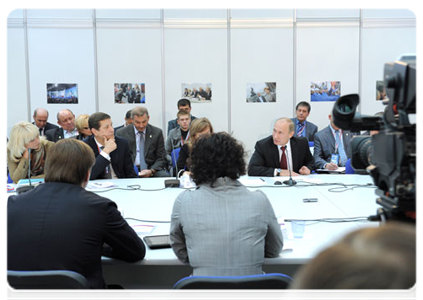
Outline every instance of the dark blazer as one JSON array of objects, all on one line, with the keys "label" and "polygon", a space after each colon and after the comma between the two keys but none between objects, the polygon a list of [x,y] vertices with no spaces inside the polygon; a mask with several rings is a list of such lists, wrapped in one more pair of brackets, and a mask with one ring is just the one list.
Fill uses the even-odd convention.
[{"label": "dark blazer", "polygon": [[[138,176],[135,172],[133,163],[131,159],[128,143],[124,138],[119,137],[115,136],[115,140],[117,147],[115,150],[110,153],[112,167],[118,178],[137,178]],[[94,139],[94,134],[83,140],[87,144],[93,149],[96,159],[94,166],[92,168],[91,173],[90,180],[101,179],[106,179],[106,174],[105,170],[109,163],[109,161],[101,155],[99,155],[99,150],[97,145]]]},{"label": "dark blazer", "polygon": [[[175,129],[173,128],[178,128],[180,127],[178,123],[177,124],[177,119],[172,120],[168,121],[168,129],[167,133],[169,134],[170,130]],[[191,116],[191,123],[195,118],[196,120],[196,117],[192,115]]]},{"label": "dark blazer", "polygon": [[[315,162],[315,169],[323,169],[326,163],[329,163],[331,159],[331,155],[335,153],[335,139],[331,130],[330,125],[325,128],[317,133],[316,132],[314,143],[314,152],[313,154]],[[350,150],[348,146],[352,137],[357,133],[352,133],[348,131],[343,130],[342,136],[344,148],[346,152],[348,158],[350,158],[351,154]]]},{"label": "dark blazer", "polygon": [[[314,141],[315,134],[317,133],[318,129],[318,128],[315,124],[308,121],[304,121],[306,122],[306,129],[305,136],[308,140],[309,141]],[[294,124],[294,129],[296,133],[296,131],[297,119],[295,118],[291,118]]]},{"label": "dark blazer", "polygon": [[[153,169],[157,171],[163,170],[167,168],[168,164],[164,142],[163,134],[161,129],[154,126],[148,124],[146,129],[145,140],[145,150],[144,148],[145,159],[148,169]],[[133,123],[117,131],[116,134],[118,136],[124,138],[128,141],[132,159],[133,164],[135,162],[136,154],[136,144],[134,127]]]},{"label": "dark blazer", "polygon": [[[250,160],[248,168],[248,176],[263,176],[274,177],[274,168],[280,168],[280,160],[278,148],[273,142],[273,137],[270,136],[257,142],[255,146],[255,151]],[[307,139],[302,137],[292,137],[290,140],[292,156],[292,164],[293,168],[292,171],[298,173],[301,167],[305,166],[311,170],[313,169],[314,161],[312,154],[311,154]]]},{"label": "dark blazer", "polygon": [[[55,129],[59,128],[59,126],[52,124],[48,122],[47,121],[46,125],[43,130],[44,130],[44,136],[48,130]],[[35,122],[33,122],[31,123],[35,125]]]},{"label": "dark blazer", "polygon": [[45,131],[45,133],[47,140],[54,142],[56,142],[64,138],[64,132],[63,128],[59,127],[57,128],[51,129],[47,131]]},{"label": "dark blazer", "polygon": [[141,240],[120,214],[115,203],[108,199],[87,191],[80,186],[67,183],[52,182],[39,185],[34,189],[23,194],[10,196],[8,200],[8,228],[7,242],[8,252],[8,270],[69,270],[77,272],[85,276],[91,288],[105,288],[105,283],[102,275],[101,256],[103,255],[129,262],[133,262],[143,259],[145,255],[145,246]]}]

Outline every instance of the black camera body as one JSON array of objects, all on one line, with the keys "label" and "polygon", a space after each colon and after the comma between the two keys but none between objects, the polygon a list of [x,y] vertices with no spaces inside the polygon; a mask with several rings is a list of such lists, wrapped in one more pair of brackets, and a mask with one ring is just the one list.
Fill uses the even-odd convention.
[{"label": "black camera body", "polygon": [[383,102],[387,105],[383,115],[365,116],[357,112],[360,97],[356,94],[346,95],[339,98],[334,105],[332,116],[334,124],[343,129],[355,132],[364,130],[375,131],[373,135],[362,135],[354,137],[351,141],[349,146],[352,154],[351,165],[357,173],[370,173],[377,188],[376,193],[379,198],[375,201],[382,206],[375,215],[369,219],[382,221],[391,219],[404,221],[415,222],[416,170],[416,124],[410,124],[409,116],[416,113],[416,68],[415,61],[408,62],[396,61],[385,64],[384,75],[384,81],[388,99]]}]

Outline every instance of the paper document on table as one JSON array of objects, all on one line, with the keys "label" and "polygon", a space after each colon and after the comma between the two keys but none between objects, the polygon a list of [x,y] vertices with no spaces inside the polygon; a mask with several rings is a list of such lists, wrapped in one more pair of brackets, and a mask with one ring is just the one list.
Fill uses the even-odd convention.
[{"label": "paper document on table", "polygon": [[131,226],[138,235],[144,235],[152,233],[155,227],[155,225],[143,224],[139,224],[137,225],[131,225]]},{"label": "paper document on table", "polygon": [[263,179],[259,178],[257,179],[253,179],[249,178],[251,179],[237,179],[245,186],[261,186],[266,185],[266,183]]},{"label": "paper document on table", "polygon": [[339,167],[335,170],[321,169],[316,169],[317,172],[321,172],[334,173],[345,173],[345,169],[347,168],[344,167]]},{"label": "paper document on table", "polygon": [[117,186],[112,182],[106,181],[97,181],[99,182],[93,181],[95,182],[88,182],[86,189],[91,191],[96,190],[104,189],[113,187]]}]

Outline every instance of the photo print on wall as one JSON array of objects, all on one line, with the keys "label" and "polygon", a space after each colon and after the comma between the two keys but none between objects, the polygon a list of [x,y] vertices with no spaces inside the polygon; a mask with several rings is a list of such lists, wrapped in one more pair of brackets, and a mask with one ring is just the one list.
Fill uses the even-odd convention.
[{"label": "photo print on wall", "polygon": [[340,97],[341,93],[341,85],[340,81],[315,81],[310,83],[310,100],[313,101],[319,102],[320,101],[335,101]]},{"label": "photo print on wall", "polygon": [[384,100],[388,100],[384,83],[384,81],[376,81],[376,99],[377,101]]},{"label": "photo print on wall", "polygon": [[259,103],[272,102],[276,102],[276,82],[260,82],[258,83],[247,83],[246,88],[246,102],[249,103]]},{"label": "photo print on wall", "polygon": [[114,83],[114,102],[119,104],[138,103],[146,103],[145,94],[145,83]]},{"label": "photo print on wall", "polygon": [[78,104],[78,93],[77,84],[52,83],[46,83],[47,99],[47,104]]},{"label": "photo print on wall", "polygon": [[212,84],[210,83],[182,83],[181,86],[181,97],[189,100],[194,103],[211,103],[212,101]]}]

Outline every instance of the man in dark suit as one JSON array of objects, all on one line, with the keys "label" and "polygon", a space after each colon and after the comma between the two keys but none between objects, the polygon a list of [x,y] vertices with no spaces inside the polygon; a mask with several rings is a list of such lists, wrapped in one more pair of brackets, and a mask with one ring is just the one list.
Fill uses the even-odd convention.
[{"label": "man in dark suit", "polygon": [[248,175],[253,176],[289,176],[290,169],[292,176],[299,175],[309,175],[313,167],[314,160],[311,154],[307,139],[299,137],[294,137],[294,123],[288,118],[280,118],[275,122],[272,136],[263,139],[257,142],[255,146],[255,151],[250,160],[248,168]]},{"label": "man in dark suit", "polygon": [[31,123],[35,125],[39,128],[40,136],[45,136],[47,130],[60,128],[59,127],[55,125],[48,122],[48,118],[49,114],[47,110],[43,108],[38,108],[34,110],[33,118],[35,122]]},{"label": "man in dark suit", "polygon": [[296,118],[290,119],[294,122],[295,134],[293,134],[297,137],[307,137],[308,141],[313,142],[315,134],[318,130],[318,127],[314,124],[306,120],[310,116],[311,107],[309,103],[305,101],[302,101],[297,104],[296,109]]},{"label": "man in dark suit", "polygon": [[129,110],[126,112],[125,119],[124,117],[125,123],[122,125],[118,126],[114,128],[114,131],[117,132],[117,130],[118,130],[131,124],[132,124],[131,114],[131,110]]},{"label": "man in dark suit", "polygon": [[68,109],[64,109],[57,113],[57,123],[62,127],[53,129],[46,131],[46,136],[48,141],[56,142],[59,140],[78,136],[78,132],[75,126],[75,116],[72,111]]},{"label": "man in dark suit", "polygon": [[321,169],[336,170],[340,166],[345,166],[347,159],[351,157],[351,154],[348,146],[350,141],[355,134],[348,131],[343,130],[339,128],[333,123],[331,114],[329,117],[330,122],[329,126],[315,134],[314,149],[315,169]]},{"label": "man in dark suit", "polygon": [[124,139],[119,137],[115,137],[110,115],[100,112],[98,112],[91,115],[88,120],[89,126],[93,134],[85,139],[84,142],[90,146],[95,154],[96,160],[94,166],[92,167],[90,180],[113,178],[137,178],[131,158],[128,142]]},{"label": "man in dark suit", "polygon": [[[178,111],[181,110],[181,109],[189,112],[191,117],[191,121],[192,121],[197,118],[191,114],[191,103],[188,99],[182,98],[177,102]],[[173,119],[168,122],[168,129],[167,133],[169,134],[170,130],[175,129],[173,128],[178,128],[180,127],[177,121],[177,119]]]},{"label": "man in dark suit", "polygon": [[165,170],[169,164],[166,155],[162,130],[148,123],[150,118],[147,109],[144,107],[135,107],[131,112],[132,124],[117,131],[116,135],[124,138],[128,141],[133,163],[135,164],[140,172],[139,177],[168,177],[169,173]]},{"label": "man in dark suit", "polygon": [[45,183],[23,194],[10,196],[8,200],[7,250],[8,256],[8,270],[70,270],[85,276],[91,288],[106,288],[102,274],[101,255],[129,262],[134,262],[143,259],[145,255],[145,247],[142,241],[122,217],[115,203],[108,199],[91,192],[85,190],[90,174],[90,170],[95,160],[92,150],[84,143],[76,139],[66,139],[54,144],[48,154],[45,166]]}]

